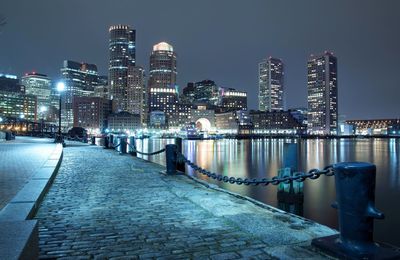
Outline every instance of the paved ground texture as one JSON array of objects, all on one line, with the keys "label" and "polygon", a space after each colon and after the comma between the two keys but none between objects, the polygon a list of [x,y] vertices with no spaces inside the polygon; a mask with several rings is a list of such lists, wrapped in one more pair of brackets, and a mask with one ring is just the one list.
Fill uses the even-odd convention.
[{"label": "paved ground texture", "polygon": [[149,162],[95,146],[75,144],[65,147],[63,162],[53,185],[46,196],[36,217],[39,221],[40,258],[91,259],[255,259],[296,258],[315,259],[326,258],[309,245],[312,237],[334,234],[333,230],[306,220],[254,203],[248,200],[208,187],[185,176],[166,176],[159,173],[164,167]]},{"label": "paved ground texture", "polygon": [[52,139],[42,138],[25,137],[17,136],[15,140],[3,142],[0,142],[0,210],[17,194],[30,179],[33,174],[46,162],[51,153],[56,147],[56,145]]}]

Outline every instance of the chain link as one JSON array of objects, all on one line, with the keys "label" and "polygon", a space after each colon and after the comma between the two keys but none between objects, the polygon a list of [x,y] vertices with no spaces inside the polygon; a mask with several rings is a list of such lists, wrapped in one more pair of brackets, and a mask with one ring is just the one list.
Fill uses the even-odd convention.
[{"label": "chain link", "polygon": [[241,185],[251,185],[255,186],[262,185],[266,186],[270,184],[274,185],[278,185],[281,183],[288,184],[294,181],[299,182],[304,182],[307,178],[312,180],[317,179],[322,175],[329,176],[333,176],[334,174],[332,165],[327,166],[322,170],[312,169],[306,173],[302,172],[294,172],[292,176],[287,175],[281,177],[275,176],[270,179],[264,178],[260,179],[252,178],[254,179],[244,178],[238,178],[220,175],[221,174],[214,173],[202,168],[191,161],[185,157],[182,153],[177,151],[177,158],[178,162],[183,162],[190,166],[194,170],[210,178],[227,183]]},{"label": "chain link", "polygon": [[149,153],[142,152],[137,150],[136,146],[137,145],[128,143],[129,147],[135,152],[142,155],[146,155],[149,156],[159,154],[166,151],[166,149],[164,148],[158,151],[153,152]]}]

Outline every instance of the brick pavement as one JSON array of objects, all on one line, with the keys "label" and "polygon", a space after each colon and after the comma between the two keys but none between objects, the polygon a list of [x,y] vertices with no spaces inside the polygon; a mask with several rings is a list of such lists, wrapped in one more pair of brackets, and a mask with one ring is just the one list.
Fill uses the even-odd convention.
[{"label": "brick pavement", "polygon": [[332,234],[331,230],[320,225],[276,211],[258,206],[251,202],[214,189],[209,188],[184,176],[166,176],[159,173],[164,167],[139,159],[134,159],[128,155],[122,156],[113,151],[94,146],[82,145],[66,146],[60,170],[36,217],[39,221],[40,258],[92,259],[261,259],[302,257],[319,259],[324,257],[310,247],[309,240],[317,235]]},{"label": "brick pavement", "polygon": [[25,137],[17,136],[15,140],[0,143],[0,210],[16,195],[29,180],[32,175],[44,164],[56,146],[52,139],[42,138]]}]

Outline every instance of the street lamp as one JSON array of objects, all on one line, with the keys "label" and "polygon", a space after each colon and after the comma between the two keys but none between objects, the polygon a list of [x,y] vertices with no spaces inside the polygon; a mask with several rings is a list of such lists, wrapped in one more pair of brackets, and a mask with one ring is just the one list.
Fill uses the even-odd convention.
[{"label": "street lamp", "polygon": [[57,86],[57,90],[59,93],[59,124],[58,135],[55,140],[56,143],[62,143],[64,146],[64,141],[62,137],[61,130],[61,97],[62,92],[65,90],[65,86],[64,82],[58,82],[56,88]]}]

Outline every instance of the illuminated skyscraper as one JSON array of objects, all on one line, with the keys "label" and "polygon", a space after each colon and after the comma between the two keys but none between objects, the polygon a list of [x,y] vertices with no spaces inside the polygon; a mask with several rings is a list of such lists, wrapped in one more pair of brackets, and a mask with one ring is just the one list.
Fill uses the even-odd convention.
[{"label": "illuminated skyscraper", "polygon": [[153,50],[150,57],[150,65],[148,85],[149,95],[149,111],[160,111],[165,113],[167,122],[169,118],[176,111],[178,99],[178,91],[176,85],[177,71],[176,62],[176,54],[171,45],[165,42],[161,42],[153,46]]},{"label": "illuminated skyscraper", "polygon": [[337,134],[338,118],[338,107],[337,98],[338,94],[337,85],[337,58],[333,56],[333,54],[329,52],[325,52],[324,54],[316,56],[311,56],[308,62],[308,127],[307,131],[311,134],[327,135],[332,134]]},{"label": "illuminated skyscraper", "polygon": [[61,69],[62,79],[65,84],[65,90],[62,96],[62,126],[64,130],[68,130],[73,127],[74,118],[73,117],[73,100],[75,96],[81,97],[85,97],[94,96],[94,90],[98,84],[98,77],[97,66],[93,64],[81,63],[73,61],[65,60]]},{"label": "illuminated skyscraper", "polygon": [[127,93],[128,103],[127,112],[140,115],[141,120],[142,124],[145,123],[146,113],[145,103],[146,97],[145,81],[145,77],[144,68],[137,66],[128,66],[128,74],[127,85],[128,83]]},{"label": "illuminated skyscraper", "polygon": [[32,72],[27,74],[21,78],[21,82],[25,87],[25,94],[33,95],[37,97],[37,112],[38,116],[43,107],[49,108],[51,104],[50,102],[51,86],[51,82],[50,78],[43,74]]},{"label": "illuminated skyscraper", "polygon": [[128,66],[135,66],[135,31],[126,25],[116,25],[109,28],[109,33],[110,37],[109,42],[109,51],[110,55],[109,68],[109,93],[110,97],[114,102],[114,112],[124,111],[128,111],[128,92],[127,88],[128,72]]},{"label": "illuminated skyscraper", "polygon": [[264,111],[279,111],[284,109],[284,97],[283,99],[284,91],[284,67],[282,61],[279,59],[270,57],[267,59],[262,61],[259,65],[259,110]]}]

